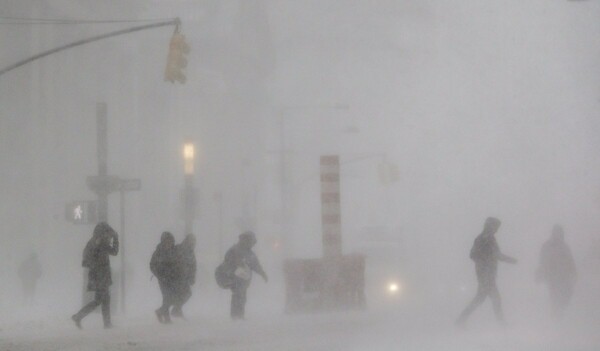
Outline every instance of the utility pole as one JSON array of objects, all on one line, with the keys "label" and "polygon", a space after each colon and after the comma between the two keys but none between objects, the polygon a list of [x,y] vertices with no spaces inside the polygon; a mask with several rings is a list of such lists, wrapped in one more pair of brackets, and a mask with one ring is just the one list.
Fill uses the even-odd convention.
[{"label": "utility pole", "polygon": [[130,191],[137,191],[141,189],[141,179],[122,179],[116,176],[108,175],[108,131],[107,104],[103,102],[97,104],[96,109],[97,139],[97,151],[98,173],[94,176],[88,176],[86,180],[88,186],[97,196],[97,217],[99,222],[108,222],[108,195],[113,192],[119,191],[120,195],[120,238],[121,272],[120,276],[121,294],[121,306],[122,312],[125,312],[125,249],[125,192]]},{"label": "utility pole", "polygon": [[121,287],[120,291],[121,293],[121,312],[125,314],[125,284],[126,280],[125,252],[126,243],[125,242],[125,192],[122,188],[119,190],[120,202],[120,226],[121,238],[120,243],[121,269],[121,273],[120,277],[121,279],[120,283]]},{"label": "utility pole", "polygon": [[[108,149],[107,141],[108,137],[107,114],[107,107],[106,103],[98,103],[96,107],[97,140],[97,142],[98,179],[108,179],[108,169],[107,165]],[[108,221],[108,196],[109,190],[107,184],[104,186],[100,186],[95,190],[98,198],[98,221]]]}]

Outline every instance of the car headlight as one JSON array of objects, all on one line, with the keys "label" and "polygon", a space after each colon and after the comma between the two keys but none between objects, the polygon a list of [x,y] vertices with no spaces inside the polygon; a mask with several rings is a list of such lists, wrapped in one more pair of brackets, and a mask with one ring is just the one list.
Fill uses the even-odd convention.
[{"label": "car headlight", "polygon": [[401,285],[397,282],[389,282],[387,288],[387,292],[392,295],[396,295],[401,293]]}]

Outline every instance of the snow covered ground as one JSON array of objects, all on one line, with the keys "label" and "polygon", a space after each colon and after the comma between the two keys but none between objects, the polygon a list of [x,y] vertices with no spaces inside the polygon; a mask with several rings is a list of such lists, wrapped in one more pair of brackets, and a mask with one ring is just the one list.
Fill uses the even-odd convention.
[{"label": "snow covered ground", "polygon": [[247,350],[342,350],[346,351],[421,350],[468,351],[472,350],[495,351],[505,350],[558,351],[600,351],[600,325],[561,323],[548,322],[536,327],[516,325],[500,328],[490,321],[473,323],[467,330],[457,330],[449,320],[442,318],[437,320],[426,315],[416,316],[409,311],[393,310],[384,312],[360,311],[288,316],[280,313],[266,313],[259,316],[249,316],[248,320],[241,322],[232,322],[224,315],[192,315],[187,322],[178,319],[171,325],[161,325],[150,315],[124,318],[114,317],[115,329],[104,331],[101,326],[100,315],[92,314],[84,322],[84,330],[80,331],[66,318],[36,322],[22,322],[4,326],[0,334],[0,351],[62,350]]},{"label": "snow covered ground", "polygon": [[117,313],[113,318],[115,329],[103,330],[100,313],[92,313],[83,322],[83,330],[78,330],[69,318],[75,311],[80,301],[65,301],[63,305],[57,305],[56,299],[42,300],[29,309],[14,310],[12,316],[6,313],[0,316],[0,351],[16,351],[161,350],[197,350],[292,351],[296,350],[385,351],[407,350],[428,351],[600,351],[600,307],[596,302],[597,286],[582,288],[562,323],[549,318],[546,300],[531,298],[520,304],[508,293],[505,297],[505,308],[509,325],[503,328],[495,323],[489,301],[473,315],[465,331],[454,327],[454,321],[473,291],[455,299],[447,298],[405,301],[394,305],[373,301],[368,310],[312,314],[287,315],[283,313],[283,290],[281,285],[256,281],[249,291],[246,321],[234,322],[228,318],[229,292],[214,287],[197,290],[185,309],[189,321],[177,320],[171,325],[159,324],[153,312],[160,302],[158,291],[151,291],[136,300],[132,296],[126,317]]}]

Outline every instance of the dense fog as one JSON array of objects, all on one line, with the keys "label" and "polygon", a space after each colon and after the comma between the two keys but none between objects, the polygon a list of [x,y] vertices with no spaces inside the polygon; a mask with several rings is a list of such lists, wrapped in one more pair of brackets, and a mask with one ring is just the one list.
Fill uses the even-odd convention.
[{"label": "dense fog", "polygon": [[[596,0],[543,0],[492,2],[469,0],[286,1],[266,0],[167,0],[108,2],[88,0],[5,0],[0,2],[0,272],[0,350],[399,350],[600,350],[600,157],[600,2]],[[85,318],[80,332],[69,318],[94,296],[86,288],[88,274],[82,265],[82,254],[102,213],[102,202],[90,183],[104,171],[122,184],[108,193],[105,221],[119,234],[120,252],[110,259],[113,330],[103,331],[100,312]],[[299,279],[283,268],[292,262],[326,262],[333,256],[340,275],[339,257],[364,258],[364,268],[350,270],[366,296],[364,302],[341,307],[336,303],[290,311],[290,283]],[[161,290],[149,267],[152,255],[166,230],[180,243],[189,232],[195,234],[196,280],[184,309],[187,321],[176,319],[172,325],[161,325],[153,312],[161,305]],[[472,247],[489,216],[502,221],[495,237],[501,252],[517,260],[516,265],[499,262],[496,280],[506,320],[497,322],[489,299],[463,324],[457,318],[479,290]],[[253,249],[268,277],[267,283],[256,273],[248,289],[245,321],[230,321],[230,291],[216,285],[215,270],[242,232],[254,231],[257,242]],[[577,273],[563,312],[553,309],[551,284],[540,279],[544,243],[550,238],[560,224]],[[174,31],[184,35],[189,48],[184,83],[166,81]],[[168,21],[179,17],[180,25],[170,24],[107,38],[53,53],[9,70],[3,69],[41,53],[101,34]],[[339,185],[338,233],[328,242],[327,180]],[[24,287],[20,266],[35,253],[41,269],[32,294]],[[106,112],[106,169],[102,169],[101,129],[96,122]],[[330,178],[321,156],[338,156],[340,173]],[[307,301],[320,301],[320,286],[310,291],[308,282],[296,292]],[[193,172],[188,172],[184,152],[184,143],[194,143]],[[77,205],[84,213],[82,219],[73,218]],[[343,254],[330,256],[327,244]]]}]

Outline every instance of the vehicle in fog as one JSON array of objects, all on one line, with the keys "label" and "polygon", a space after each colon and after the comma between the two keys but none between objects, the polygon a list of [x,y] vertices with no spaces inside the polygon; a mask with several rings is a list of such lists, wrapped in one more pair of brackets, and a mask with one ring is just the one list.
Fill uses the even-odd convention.
[{"label": "vehicle in fog", "polygon": [[362,240],[354,246],[353,251],[365,256],[365,292],[368,305],[372,307],[376,307],[381,305],[398,304],[405,300],[410,289],[407,278],[404,251],[401,238],[392,237],[388,232],[378,227],[374,227],[365,230],[364,240]]}]

